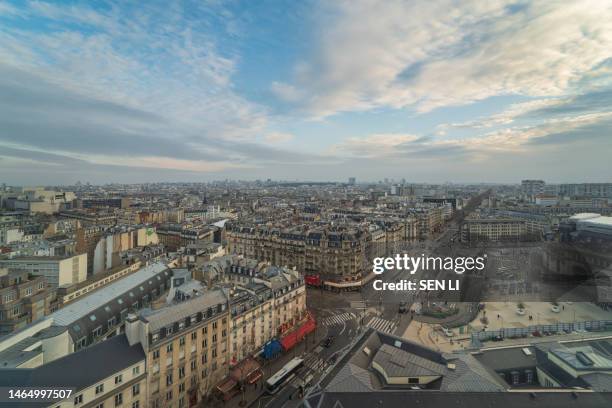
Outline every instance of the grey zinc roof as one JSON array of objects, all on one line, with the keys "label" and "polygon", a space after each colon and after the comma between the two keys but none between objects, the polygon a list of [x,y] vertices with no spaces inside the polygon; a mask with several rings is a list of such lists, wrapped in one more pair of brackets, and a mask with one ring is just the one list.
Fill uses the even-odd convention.
[{"label": "grey zinc roof", "polygon": [[178,304],[170,305],[143,316],[144,321],[149,322],[149,327],[152,332],[168,326],[174,323],[185,319],[199,312],[205,312],[210,307],[214,307],[220,304],[227,304],[228,297],[222,289],[217,289],[208,291],[200,295]]},{"label": "grey zinc roof", "polygon": [[594,391],[601,392],[605,392],[609,393],[612,392],[612,373],[590,373],[580,376],[584,381],[589,384]]},{"label": "grey zinc roof", "polygon": [[443,365],[405,351],[387,344],[383,344],[377,352],[373,360],[382,367],[387,375],[393,377],[399,376],[404,377],[431,376],[435,376],[444,374],[445,368]]},{"label": "grey zinc roof", "polygon": [[371,392],[373,389],[370,373],[366,370],[351,363],[346,363],[338,373],[327,386],[326,389],[331,392]]},{"label": "grey zinc roof", "polygon": [[166,265],[160,262],[145,267],[85,296],[81,299],[67,305],[56,312],[48,316],[53,319],[53,324],[57,325],[68,326],[90,313],[101,307],[132,288],[136,287],[151,279],[160,273],[168,269]]},{"label": "grey zinc roof", "polygon": [[455,370],[447,369],[439,390],[443,391],[468,392],[489,392],[504,391],[507,387],[497,375],[491,373],[483,366],[471,354],[458,354],[453,356],[453,360],[448,362],[455,365]]},{"label": "grey zinc roof", "polygon": [[[129,367],[145,359],[145,355],[141,345],[137,344],[130,346],[124,333],[103,342],[32,369],[0,369],[0,387],[56,387],[73,388],[77,391],[95,384],[119,371]],[[49,406],[50,402],[38,404],[33,402],[30,406]],[[22,403],[16,406],[29,406]]]}]

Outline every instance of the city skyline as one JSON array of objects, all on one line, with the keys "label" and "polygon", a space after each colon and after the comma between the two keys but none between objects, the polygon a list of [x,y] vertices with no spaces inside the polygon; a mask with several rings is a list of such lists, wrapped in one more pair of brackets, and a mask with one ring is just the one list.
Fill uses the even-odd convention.
[{"label": "city skyline", "polygon": [[604,2],[581,1],[558,3],[501,2],[328,2],[267,2],[255,6],[246,2],[199,2],[128,4],[108,2],[0,2],[0,182],[23,185],[91,183],[122,183],[270,179],[346,181],[350,176],[367,182],[390,178],[429,183],[520,183],[520,179],[541,178],[551,183],[609,182],[609,154],[612,150],[612,86],[612,7]]}]

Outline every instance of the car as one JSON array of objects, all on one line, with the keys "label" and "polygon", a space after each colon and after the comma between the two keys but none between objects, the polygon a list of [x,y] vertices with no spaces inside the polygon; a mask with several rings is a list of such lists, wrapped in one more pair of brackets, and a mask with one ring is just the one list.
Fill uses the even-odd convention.
[{"label": "car", "polygon": [[331,347],[331,346],[335,340],[335,338],[334,336],[330,336],[326,338],[323,344],[324,347],[327,348]]}]

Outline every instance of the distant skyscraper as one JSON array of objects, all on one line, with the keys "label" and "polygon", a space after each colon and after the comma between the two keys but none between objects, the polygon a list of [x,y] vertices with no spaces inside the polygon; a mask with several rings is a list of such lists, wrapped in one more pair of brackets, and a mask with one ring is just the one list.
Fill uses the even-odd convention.
[{"label": "distant skyscraper", "polygon": [[532,197],[536,195],[544,193],[545,183],[543,180],[522,180],[521,185],[521,192],[527,196]]},{"label": "distant skyscraper", "polygon": [[348,180],[348,184],[351,185],[355,185],[356,183],[356,178],[354,177],[350,177]]}]

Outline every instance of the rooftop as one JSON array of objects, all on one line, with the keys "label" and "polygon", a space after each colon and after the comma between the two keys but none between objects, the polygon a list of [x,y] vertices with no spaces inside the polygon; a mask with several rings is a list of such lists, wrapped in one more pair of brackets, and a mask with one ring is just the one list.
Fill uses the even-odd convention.
[{"label": "rooftop", "polygon": [[138,286],[164,271],[169,270],[165,264],[160,262],[145,267],[94,292],[86,296],[81,299],[67,305],[63,308],[47,317],[53,319],[54,324],[68,326],[76,321],[114,299],[118,296],[133,288]]},{"label": "rooftop", "polygon": [[227,295],[222,289],[215,289],[204,292],[200,295],[185,301],[181,303],[169,305],[157,310],[147,312],[140,315],[144,321],[149,323],[149,327],[152,333],[164,327],[169,326],[174,323],[185,319],[200,312],[205,312],[208,308],[215,307],[220,304],[227,305]]}]

